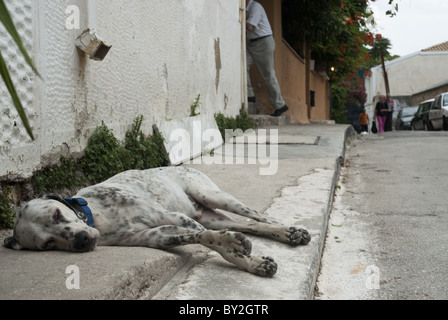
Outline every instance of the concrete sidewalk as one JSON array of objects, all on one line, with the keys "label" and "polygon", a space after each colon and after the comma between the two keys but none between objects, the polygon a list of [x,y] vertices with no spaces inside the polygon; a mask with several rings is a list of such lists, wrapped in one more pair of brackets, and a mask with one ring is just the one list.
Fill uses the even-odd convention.
[{"label": "concrete sidewalk", "polygon": [[[267,147],[253,143],[242,144],[244,152],[242,156],[232,157],[230,163],[209,165],[205,163],[211,159],[201,158],[196,160],[197,164],[187,164],[204,172],[221,188],[256,210],[283,224],[305,228],[312,234],[312,241],[306,246],[291,247],[285,244],[248,235],[253,244],[252,255],[271,256],[278,264],[277,274],[272,278],[263,278],[241,271],[221,258],[218,254],[200,245],[193,245],[175,248],[169,252],[147,248],[97,247],[95,251],[86,253],[14,251],[0,246],[0,299],[219,299],[228,300],[312,299],[335,185],[338,176],[340,163],[343,159],[346,137],[354,132],[349,125],[312,124],[308,125],[294,125],[266,128],[267,133],[271,135],[271,143]],[[224,147],[215,150],[213,156],[215,161],[229,153]],[[276,171],[271,175],[260,175],[262,168]],[[67,289],[77,286],[76,276],[79,270],[79,289]],[[278,145],[275,145],[275,132],[278,132]],[[239,147],[237,141],[232,147]]]}]

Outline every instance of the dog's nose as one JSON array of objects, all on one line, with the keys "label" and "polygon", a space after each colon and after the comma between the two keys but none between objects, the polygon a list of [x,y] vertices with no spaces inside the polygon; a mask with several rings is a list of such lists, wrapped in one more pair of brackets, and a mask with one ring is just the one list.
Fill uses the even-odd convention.
[{"label": "dog's nose", "polygon": [[75,251],[84,252],[91,251],[93,248],[95,243],[95,239],[91,237],[90,236],[86,231],[82,231],[78,233],[77,233],[74,238],[74,247]]}]

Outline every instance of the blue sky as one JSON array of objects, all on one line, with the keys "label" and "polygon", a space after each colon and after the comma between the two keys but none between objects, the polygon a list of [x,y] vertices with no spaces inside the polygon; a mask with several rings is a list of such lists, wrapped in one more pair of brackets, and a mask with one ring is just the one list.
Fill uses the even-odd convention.
[{"label": "blue sky", "polygon": [[390,7],[387,0],[377,0],[374,2],[370,2],[374,15],[377,26],[375,32],[380,33],[385,37],[391,40],[392,46],[390,53],[402,56],[414,53],[423,49],[443,42],[448,41],[448,0],[395,0],[399,7],[398,14],[392,18],[384,14]]}]

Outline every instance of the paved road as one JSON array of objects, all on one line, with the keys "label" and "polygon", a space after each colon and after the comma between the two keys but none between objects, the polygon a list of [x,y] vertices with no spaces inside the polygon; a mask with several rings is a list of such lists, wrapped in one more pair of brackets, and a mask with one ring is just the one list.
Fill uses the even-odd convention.
[{"label": "paved road", "polygon": [[446,280],[448,273],[448,211],[448,132],[390,132],[380,137],[373,135],[354,138],[349,143],[346,156],[347,164],[342,170],[331,215],[316,293],[316,299],[448,299],[448,284]]}]

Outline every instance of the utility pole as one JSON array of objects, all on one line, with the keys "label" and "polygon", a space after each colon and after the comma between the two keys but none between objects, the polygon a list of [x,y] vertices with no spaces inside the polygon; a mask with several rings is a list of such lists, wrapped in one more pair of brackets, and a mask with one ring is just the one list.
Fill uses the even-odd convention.
[{"label": "utility pole", "polygon": [[384,60],[383,51],[382,52],[381,48],[379,52],[382,65],[384,79],[386,92],[386,96],[389,97],[390,97],[390,89],[389,85],[388,76],[386,69]]}]

